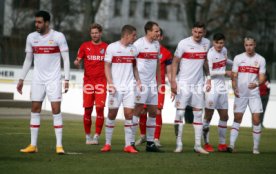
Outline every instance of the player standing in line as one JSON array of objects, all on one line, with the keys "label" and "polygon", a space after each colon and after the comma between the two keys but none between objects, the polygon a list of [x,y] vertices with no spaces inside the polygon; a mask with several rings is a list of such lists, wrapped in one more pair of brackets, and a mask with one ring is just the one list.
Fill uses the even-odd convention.
[{"label": "player standing in line", "polygon": [[32,104],[30,125],[31,137],[31,144],[25,148],[20,150],[22,153],[34,153],[38,151],[37,144],[38,133],[40,125],[40,115],[42,104],[46,94],[51,104],[53,116],[53,122],[55,130],[56,140],[56,154],[64,154],[64,150],[62,144],[62,133],[63,123],[60,108],[61,105],[62,91],[60,59],[63,58],[65,75],[65,82],[64,84],[65,92],[67,92],[69,87],[69,78],[70,64],[69,59],[68,46],[64,35],[60,32],[50,29],[50,14],[45,11],[40,11],[35,14],[35,22],[36,32],[33,32],[28,35],[26,43],[26,55],[21,76],[17,85],[17,91],[22,95],[22,91],[24,80],[32,64],[34,58],[34,63],[33,78],[31,86],[31,96]]},{"label": "player standing in line", "polygon": [[[157,147],[161,147],[162,146],[160,142],[160,137],[162,125],[162,111],[164,103],[165,97],[165,87],[166,83],[165,80],[165,76],[166,74],[170,83],[171,77],[171,71],[172,55],[169,50],[164,47],[163,45],[160,45],[160,53],[161,57],[160,61],[161,81],[161,86],[159,91],[158,89],[158,103],[156,117],[156,126],[154,136],[154,142]],[[135,145],[139,145],[145,142],[146,142],[146,128],[147,116],[147,112],[146,108],[145,108],[140,116],[139,127],[140,125],[140,130],[141,134],[139,139],[136,141]],[[161,42],[164,38],[163,31],[160,27],[160,34],[158,38],[159,42]]]},{"label": "player standing in line", "polygon": [[[210,41],[202,36],[206,35],[205,34],[205,24],[198,22],[193,25],[192,31],[192,36],[184,39],[179,42],[177,48],[175,52],[173,61],[172,65],[171,88],[172,93],[176,95],[176,99],[175,103],[176,109],[175,123],[176,143],[176,147],[175,152],[182,152],[183,148],[182,140],[183,124],[183,117],[185,113],[185,109],[187,105],[193,107],[193,111],[194,117],[193,124],[195,132],[195,140],[194,151],[198,153],[209,154],[201,146],[202,126],[203,128],[202,118],[204,103],[204,95],[203,91],[204,81],[203,66],[207,75],[206,90],[209,91],[211,87],[211,79],[209,75],[209,70],[207,58],[207,52],[210,46]],[[178,69],[179,62],[180,64],[180,69],[178,75],[178,82],[176,82],[176,76]]]},{"label": "player standing in line", "polygon": [[[101,133],[104,122],[104,110],[106,98],[106,83],[107,85],[106,78],[104,72],[104,57],[106,49],[108,44],[101,40],[102,32],[102,26],[96,23],[91,25],[90,30],[91,41],[84,42],[80,47],[78,53],[76,60],[74,62],[75,66],[80,67],[81,60],[84,60],[84,76],[83,81],[84,79],[83,92],[83,100],[84,114],[83,121],[86,137],[86,144],[90,144],[99,145],[99,137]],[[96,114],[97,112],[95,127],[95,134],[92,140],[91,136],[91,129],[92,121],[91,116],[93,109],[94,102],[96,105]]]},{"label": "player standing in line", "polygon": [[232,70],[232,87],[234,91],[235,96],[234,107],[234,120],[231,131],[230,138],[230,144],[228,148],[228,152],[233,152],[235,145],[239,132],[240,125],[242,118],[247,106],[248,105],[252,114],[253,132],[253,154],[259,154],[259,145],[261,134],[261,130],[260,115],[263,111],[262,103],[260,98],[259,85],[265,82],[266,65],[266,61],[262,56],[255,52],[256,43],[254,38],[250,37],[245,37],[244,42],[245,52],[240,54],[235,57]]},{"label": "player standing in line", "polygon": [[226,65],[228,64],[232,65],[233,63],[231,60],[227,59],[227,50],[224,46],[225,40],[225,36],[220,33],[216,33],[213,38],[213,47],[209,49],[207,56],[212,86],[210,91],[205,93],[205,116],[203,122],[203,135],[205,146],[204,144],[204,149],[209,152],[213,152],[214,151],[213,147],[209,143],[209,129],[211,120],[215,109],[218,111],[220,118],[218,125],[219,143],[218,147],[218,151],[224,152],[227,151],[226,136],[227,127],[228,113],[228,95],[227,84],[225,84],[225,76],[231,77],[231,71],[226,71]]},{"label": "player standing in line", "polygon": [[130,25],[126,25],[122,27],[121,36],[121,40],[113,43],[108,46],[105,57],[105,72],[108,84],[109,90],[108,102],[109,106],[108,118],[106,120],[106,128],[105,132],[106,136],[106,142],[104,146],[101,150],[103,152],[107,152],[111,150],[111,142],[117,114],[119,108],[122,102],[124,109],[125,123],[124,127],[125,133],[125,143],[124,152],[131,153],[138,153],[131,145],[132,137],[132,118],[134,110],[135,100],[135,79],[138,88],[140,88],[141,84],[136,64],[136,57],[138,54],[137,50],[132,44],[136,39],[136,28]]},{"label": "player standing in line", "polygon": [[160,46],[157,40],[160,33],[159,25],[156,22],[148,21],[144,27],[145,32],[145,36],[138,39],[134,44],[138,50],[139,54],[137,57],[137,66],[142,85],[143,86],[142,91],[136,91],[136,102],[133,119],[133,124],[132,128],[133,134],[132,144],[135,148],[135,137],[139,121],[139,117],[142,111],[145,103],[147,106],[147,110],[149,114],[146,125],[146,136],[147,140],[146,151],[149,152],[161,152],[159,148],[155,145],[154,140],[154,135],[156,123],[156,115],[158,100],[158,88],[161,82],[160,75],[160,60],[159,62],[160,54]]}]

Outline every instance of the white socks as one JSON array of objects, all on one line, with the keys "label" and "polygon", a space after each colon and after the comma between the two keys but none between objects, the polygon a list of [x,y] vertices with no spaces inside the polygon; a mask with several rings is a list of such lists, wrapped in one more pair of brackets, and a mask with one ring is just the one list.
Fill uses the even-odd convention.
[{"label": "white socks", "polygon": [[57,147],[61,147],[62,145],[62,136],[63,124],[62,117],[61,113],[57,114],[53,114],[53,122],[55,130],[56,140],[56,145]]},{"label": "white socks", "polygon": [[133,124],[132,125],[132,120],[125,120],[124,128],[125,134],[125,146],[127,146],[131,145],[132,137],[132,128],[131,128]]},{"label": "white socks", "polygon": [[230,135],[230,147],[234,148],[235,144],[237,138],[239,133],[240,123],[234,122],[233,123]]},{"label": "white socks", "polygon": [[111,143],[113,132],[115,125],[115,120],[111,120],[108,118],[107,117],[106,122],[105,134],[106,136],[106,144],[112,145],[111,144]]},{"label": "white socks", "polygon": [[219,120],[218,128],[219,140],[219,144],[226,144],[226,137],[227,125],[227,121],[225,121]]},{"label": "white socks", "polygon": [[258,126],[254,125],[253,126],[253,141],[254,145],[253,143],[253,149],[257,149],[258,150],[259,149],[259,145],[261,134],[261,124],[257,125]]},{"label": "white socks", "polygon": [[133,144],[135,141],[135,137],[137,132],[137,128],[139,123],[139,117],[137,116],[133,116],[132,121],[133,126],[132,127],[132,140],[131,140]]},{"label": "white socks", "polygon": [[40,113],[33,113],[32,111],[31,116],[30,124],[31,140],[31,145],[33,146],[37,146],[38,132],[39,132],[40,124]]},{"label": "white socks", "polygon": [[201,111],[193,111],[194,116],[193,125],[195,133],[195,147],[201,147],[201,143],[202,129],[203,128],[202,117],[203,112]]},{"label": "white socks", "polygon": [[156,123],[156,118],[154,117],[155,118],[151,117],[149,117],[147,118],[146,127],[146,135],[147,141],[152,142],[154,141],[154,135]]},{"label": "white socks", "polygon": [[182,141],[183,127],[185,123],[184,119],[182,118],[184,118],[185,110],[181,110],[177,109],[176,112],[174,127],[175,127],[176,143],[177,147],[182,147],[183,145]]}]

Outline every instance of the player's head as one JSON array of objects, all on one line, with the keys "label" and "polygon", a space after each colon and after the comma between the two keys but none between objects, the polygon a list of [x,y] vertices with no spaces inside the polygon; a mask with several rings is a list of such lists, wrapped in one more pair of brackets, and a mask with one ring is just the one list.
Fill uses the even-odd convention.
[{"label": "player's head", "polygon": [[153,40],[157,40],[160,33],[160,29],[158,24],[157,23],[152,21],[148,21],[145,25],[144,27],[145,33],[148,39]]},{"label": "player's head", "polygon": [[36,31],[42,34],[43,34],[49,29],[50,21],[50,14],[46,11],[38,11],[35,15],[35,23]]},{"label": "player's head", "polygon": [[224,46],[225,42],[225,36],[221,33],[216,33],[213,37],[213,45],[216,51],[220,52]]},{"label": "player's head", "polygon": [[97,23],[93,23],[92,25],[91,23],[90,30],[90,34],[92,41],[92,42],[97,43],[101,42],[102,30],[103,30],[101,25]]},{"label": "player's head", "polygon": [[202,38],[205,34],[206,30],[205,32],[205,24],[201,22],[197,22],[193,25],[192,32],[192,37],[194,41],[199,42],[200,42]]},{"label": "player's head", "polygon": [[256,42],[254,38],[250,36],[246,37],[244,39],[244,44],[245,50],[248,55],[253,55],[255,52]]},{"label": "player's head", "polygon": [[158,40],[159,42],[163,40],[164,39],[163,30],[162,28],[159,28],[160,30],[158,37]]},{"label": "player's head", "polygon": [[125,25],[122,27],[121,34],[121,39],[124,39],[127,45],[128,44],[132,44],[136,39],[137,34],[136,29],[134,26],[130,25]]}]

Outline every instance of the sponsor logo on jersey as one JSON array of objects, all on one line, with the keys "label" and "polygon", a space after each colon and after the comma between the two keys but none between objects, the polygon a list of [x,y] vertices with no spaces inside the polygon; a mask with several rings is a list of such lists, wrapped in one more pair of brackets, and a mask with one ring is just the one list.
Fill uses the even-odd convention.
[{"label": "sponsor logo on jersey", "polygon": [[88,55],[87,58],[87,60],[94,60],[103,61],[104,60],[104,56],[94,55]]}]

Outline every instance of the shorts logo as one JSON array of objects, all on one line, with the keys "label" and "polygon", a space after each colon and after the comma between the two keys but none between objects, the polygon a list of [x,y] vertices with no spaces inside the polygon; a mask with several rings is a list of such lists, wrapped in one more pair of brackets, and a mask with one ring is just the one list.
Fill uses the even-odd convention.
[{"label": "shorts logo", "polygon": [[211,101],[208,102],[209,107],[213,106],[215,104]]},{"label": "shorts logo", "polygon": [[176,107],[179,107],[180,105],[180,101],[176,101]]},{"label": "shorts logo", "polygon": [[142,96],[137,95],[139,96],[136,96],[136,100],[139,101],[140,101],[141,97]]},{"label": "shorts logo", "polygon": [[112,99],[110,99],[109,104],[112,105],[114,104],[114,100]]}]

